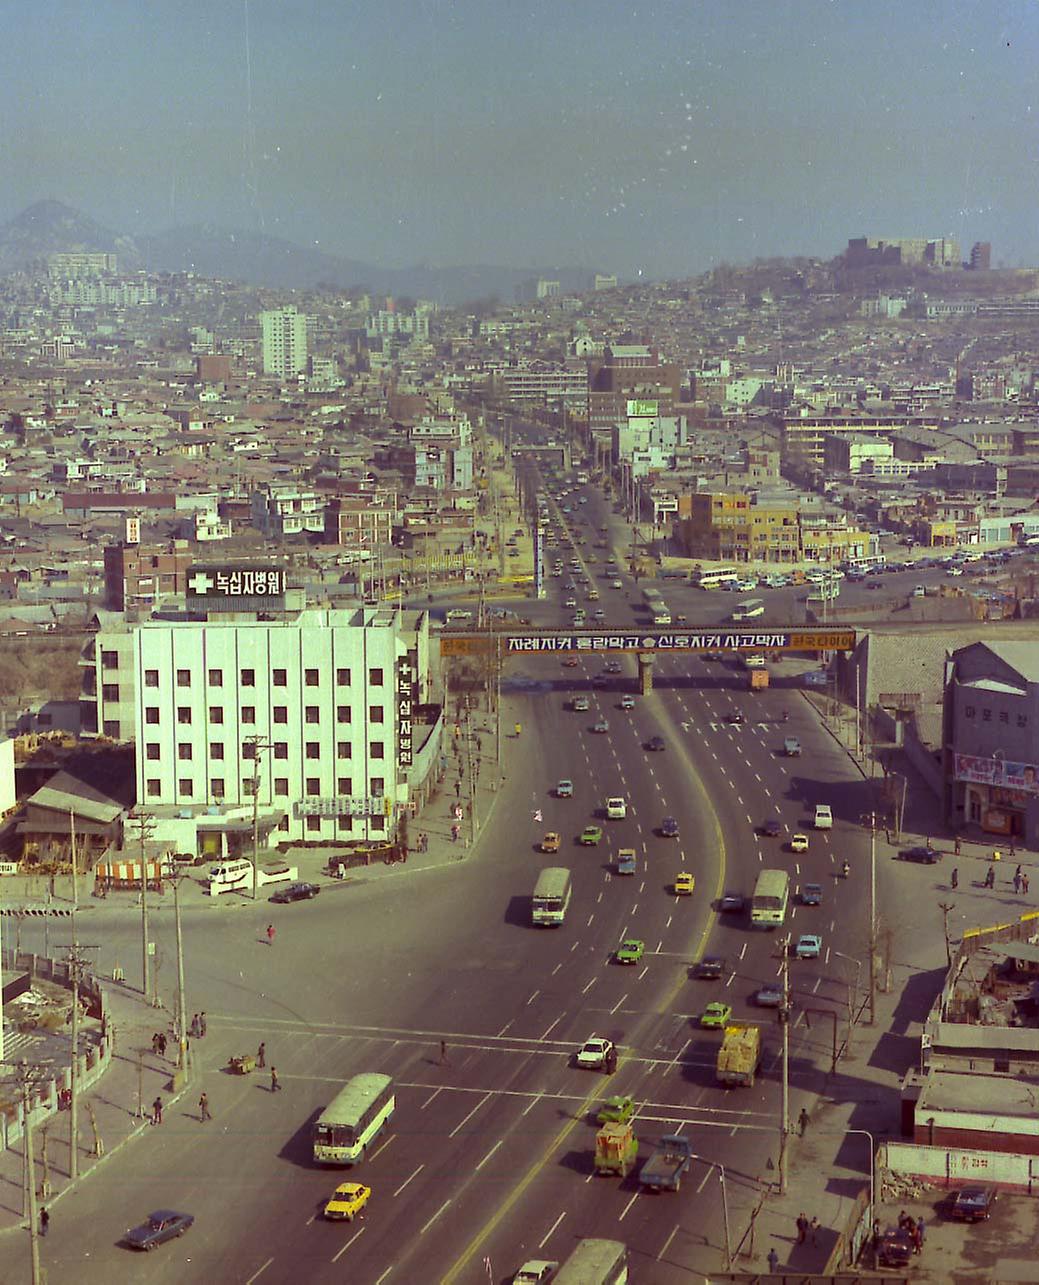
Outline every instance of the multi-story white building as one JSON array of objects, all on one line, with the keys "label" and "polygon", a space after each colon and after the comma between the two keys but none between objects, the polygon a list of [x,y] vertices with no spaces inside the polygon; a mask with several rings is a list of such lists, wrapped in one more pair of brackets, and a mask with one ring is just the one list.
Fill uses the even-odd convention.
[{"label": "multi-story white building", "polygon": [[438,758],[440,722],[418,724],[418,707],[428,699],[428,619],[422,614],[414,628],[403,630],[401,613],[390,609],[308,609],[273,620],[211,614],[208,620],[150,620],[132,630],[137,799],[142,809],[236,815],[253,806],[254,784],[258,786],[256,807],[264,828],[280,838],[331,841],[391,835],[400,806],[407,804]]},{"label": "multi-story white building", "polygon": [[263,489],[253,492],[250,498],[252,524],[270,538],[282,538],[289,535],[324,532],[326,499],[316,492],[289,485],[270,485]]},{"label": "multi-story white building", "polygon": [[295,379],[307,369],[307,316],[298,311],[294,304],[280,309],[262,312],[260,316],[262,335],[262,356],[264,373],[287,379]]}]

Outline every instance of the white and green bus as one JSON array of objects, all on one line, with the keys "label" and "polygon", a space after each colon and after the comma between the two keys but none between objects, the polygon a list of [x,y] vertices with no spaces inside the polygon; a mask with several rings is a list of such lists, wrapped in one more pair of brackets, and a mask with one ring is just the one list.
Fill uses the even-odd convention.
[{"label": "white and green bus", "polygon": [[745,621],[763,616],[765,611],[764,601],[760,599],[747,599],[738,603],[736,607],[731,614],[731,621],[736,622]]},{"label": "white and green bus", "polygon": [[782,926],[785,921],[789,898],[789,877],[786,871],[765,869],[759,874],[754,890],[751,902],[751,922],[754,927],[770,930]]},{"label": "white and green bus", "polygon": [[349,1080],[333,1101],[321,1114],[314,1127],[313,1138],[313,1153],[315,1162],[332,1165],[351,1166],[363,1157],[368,1147],[391,1118],[395,1108],[395,1097],[391,1078],[384,1074],[362,1073]]},{"label": "white and green bus", "polygon": [[628,1263],[626,1245],[617,1241],[601,1239],[582,1239],[573,1254],[567,1259],[553,1279],[555,1285],[625,1285],[628,1280]]},{"label": "white and green bus", "polygon": [[697,587],[706,590],[714,590],[734,584],[742,577],[738,567],[722,567],[701,571],[694,573],[693,582]]},{"label": "white and green bus", "polygon": [[538,926],[560,926],[564,921],[572,894],[571,871],[567,868],[549,867],[542,870],[538,878],[532,899],[532,922]]}]

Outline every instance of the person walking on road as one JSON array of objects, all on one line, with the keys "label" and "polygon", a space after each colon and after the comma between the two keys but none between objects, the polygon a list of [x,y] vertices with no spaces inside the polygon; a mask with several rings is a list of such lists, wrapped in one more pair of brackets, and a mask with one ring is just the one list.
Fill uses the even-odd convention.
[{"label": "person walking on road", "polygon": [[925,1220],[921,1214],[915,1225],[914,1250],[919,1255],[922,1251],[926,1233],[926,1229]]},{"label": "person walking on road", "polygon": [[440,1045],[440,1065],[449,1065],[448,1051],[446,1041],[441,1040]]},{"label": "person walking on road", "polygon": [[1021,874],[1016,872],[1013,878],[1013,883],[1015,894],[1019,894],[1021,890]]},{"label": "person walking on road", "polygon": [[161,1125],[162,1121],[162,1116],[163,1104],[161,1098],[157,1097],[152,1104],[153,1109],[152,1118],[152,1123],[156,1125]]},{"label": "person walking on road", "polygon": [[809,1224],[806,1216],[803,1212],[798,1215],[796,1222],[797,1232],[797,1243],[801,1244],[805,1243]]},{"label": "person walking on road", "polygon": [[779,1262],[779,1257],[774,1247],[769,1251],[768,1258],[769,1271],[773,1275],[778,1274]]},{"label": "person walking on road", "polygon": [[205,1011],[202,1011],[199,1015],[199,1037],[205,1037],[207,1033],[207,1017]]},{"label": "person walking on road", "polygon": [[44,1238],[47,1234],[49,1228],[50,1216],[46,1207],[42,1207],[39,1216],[39,1235]]},{"label": "person walking on road", "polygon": [[261,1042],[258,1047],[256,1058],[256,1063],[259,1068],[264,1068],[266,1064],[265,1061],[265,1042]]},{"label": "person walking on road", "polygon": [[991,865],[989,866],[983,886],[989,889],[994,889],[995,873],[995,867]]},{"label": "person walking on road", "polygon": [[197,1013],[193,1015],[189,1029],[190,1036],[194,1038],[199,1038],[199,1014]]},{"label": "person walking on road", "polygon": [[820,1224],[817,1216],[813,1216],[810,1225],[813,1246],[818,1246],[818,1236],[820,1229]]},{"label": "person walking on road", "polygon": [[809,1116],[806,1109],[803,1106],[798,1117],[799,1127],[799,1132],[802,1137],[805,1135],[809,1122]]},{"label": "person walking on road", "polygon": [[275,936],[276,929],[272,923],[268,923],[266,930],[266,936],[268,944],[272,947]]},{"label": "person walking on road", "polygon": [[210,1112],[207,1093],[202,1092],[199,1101],[200,1122],[212,1121],[212,1117]]},{"label": "person walking on road", "polygon": [[958,887],[958,868],[953,868],[950,878],[951,888],[955,891]]},{"label": "person walking on road", "polygon": [[954,855],[958,856],[961,855],[961,837],[957,834],[954,839]]},{"label": "person walking on road", "polygon": [[1029,891],[1029,876],[1026,874],[1022,874],[1022,894],[1027,895]]},{"label": "person walking on road", "polygon": [[282,1086],[281,1086],[276,1068],[272,1065],[270,1072],[270,1091],[273,1093],[281,1090]]}]

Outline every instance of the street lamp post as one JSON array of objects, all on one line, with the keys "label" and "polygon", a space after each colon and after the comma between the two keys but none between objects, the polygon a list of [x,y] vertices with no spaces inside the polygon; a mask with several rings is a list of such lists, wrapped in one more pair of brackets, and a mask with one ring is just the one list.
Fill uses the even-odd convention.
[{"label": "street lamp post", "polygon": [[869,1217],[871,1224],[874,1216],[875,1202],[875,1141],[872,1132],[861,1129],[849,1129],[844,1132],[850,1135],[866,1136],[869,1141],[870,1151],[869,1182],[870,1204]]}]

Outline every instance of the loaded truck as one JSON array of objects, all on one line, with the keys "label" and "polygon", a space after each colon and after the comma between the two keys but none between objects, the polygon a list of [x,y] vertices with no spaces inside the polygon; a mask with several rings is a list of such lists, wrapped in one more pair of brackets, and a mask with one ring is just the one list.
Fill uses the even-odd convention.
[{"label": "loaded truck", "polygon": [[727,1086],[753,1087],[761,1056],[760,1028],[756,1024],[734,1022],[726,1026],[722,1043],[717,1054],[716,1077],[719,1082]]},{"label": "loaded truck", "polygon": [[682,1177],[691,1165],[692,1155],[689,1140],[681,1135],[665,1135],[642,1167],[639,1176],[640,1185],[649,1191],[672,1190],[677,1192],[680,1188]]},{"label": "loaded truck", "polygon": [[614,1173],[626,1178],[637,1159],[638,1143],[630,1122],[611,1121],[603,1124],[596,1135],[595,1170],[598,1175]]},{"label": "loaded truck", "polygon": [[749,670],[749,690],[754,691],[763,690],[769,688],[769,673],[767,669],[763,668],[757,668]]}]

